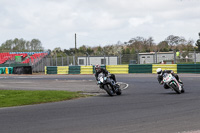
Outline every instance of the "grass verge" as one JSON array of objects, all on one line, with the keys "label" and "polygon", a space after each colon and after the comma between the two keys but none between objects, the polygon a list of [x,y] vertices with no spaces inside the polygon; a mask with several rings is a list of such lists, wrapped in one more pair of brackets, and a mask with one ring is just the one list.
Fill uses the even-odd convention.
[{"label": "grass verge", "polygon": [[53,102],[67,100],[83,97],[87,97],[89,95],[84,95],[79,92],[60,91],[48,90],[42,91],[18,90],[0,90],[0,108],[3,107],[19,106],[24,105],[40,104],[41,103]]}]

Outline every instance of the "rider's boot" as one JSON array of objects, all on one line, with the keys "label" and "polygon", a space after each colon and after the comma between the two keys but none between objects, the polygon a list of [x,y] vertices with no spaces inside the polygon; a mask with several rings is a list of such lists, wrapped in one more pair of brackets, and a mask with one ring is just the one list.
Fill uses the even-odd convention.
[{"label": "rider's boot", "polygon": [[179,79],[178,82],[182,84],[184,83]]},{"label": "rider's boot", "polygon": [[103,89],[103,86],[101,85],[98,86],[102,89]]}]

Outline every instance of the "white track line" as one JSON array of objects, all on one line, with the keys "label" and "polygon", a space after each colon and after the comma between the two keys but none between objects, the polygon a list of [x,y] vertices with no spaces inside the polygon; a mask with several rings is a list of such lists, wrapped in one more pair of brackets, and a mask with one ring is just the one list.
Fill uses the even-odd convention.
[{"label": "white track line", "polygon": [[126,87],[123,88],[123,90],[127,89],[129,85],[129,84],[121,82],[117,82],[117,83],[122,84],[126,84]]}]

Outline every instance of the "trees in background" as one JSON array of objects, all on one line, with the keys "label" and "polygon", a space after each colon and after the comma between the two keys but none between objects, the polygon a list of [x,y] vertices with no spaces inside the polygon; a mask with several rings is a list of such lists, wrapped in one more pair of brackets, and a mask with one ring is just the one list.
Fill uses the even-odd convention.
[{"label": "trees in background", "polygon": [[[162,41],[157,44],[154,41],[153,37],[146,38],[138,36],[130,39],[130,40],[122,44],[119,40],[116,44],[104,46],[104,47],[99,46],[91,47],[84,45],[83,45],[76,49],[73,48],[61,50],[60,46],[53,49],[55,50],[48,50],[50,51],[52,56],[70,56],[74,55],[79,56],[93,55],[97,56],[108,55],[131,54],[134,54],[140,52],[154,52],[152,51],[166,52],[175,50],[178,51],[187,51],[200,50],[200,43],[196,43],[197,48],[194,45],[194,41],[190,39],[191,40],[187,40],[183,37],[171,35],[169,35],[166,39]],[[0,47],[0,51],[3,52],[12,52],[16,51],[17,52],[22,51],[26,52],[35,51],[35,52],[40,51],[44,51],[41,41],[37,39],[32,39],[31,41],[27,41],[23,39],[20,39],[16,38],[12,40],[8,40],[1,45]]]},{"label": "trees in background", "polygon": [[8,40],[0,46],[0,51],[3,52],[21,52],[19,51],[30,52],[32,51],[37,52],[45,50],[43,49],[41,41],[37,39],[32,39],[31,41],[27,41],[23,39],[20,39],[16,38],[12,40]]},{"label": "trees in background", "polygon": [[198,39],[195,45],[196,45],[198,50],[200,51],[200,39]]}]

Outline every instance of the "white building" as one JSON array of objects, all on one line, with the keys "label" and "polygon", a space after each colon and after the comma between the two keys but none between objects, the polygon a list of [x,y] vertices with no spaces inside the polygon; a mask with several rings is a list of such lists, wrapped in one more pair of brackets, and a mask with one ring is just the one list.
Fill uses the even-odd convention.
[{"label": "white building", "polygon": [[81,56],[79,57],[78,58],[78,65],[93,65],[97,64],[102,65],[117,65],[118,63],[118,57],[116,56],[104,56],[106,57],[102,56]]},{"label": "white building", "polygon": [[151,52],[149,53],[139,53],[139,64],[146,64],[159,63],[163,61],[174,60],[174,52],[160,52],[154,53],[156,52]]}]

